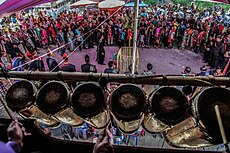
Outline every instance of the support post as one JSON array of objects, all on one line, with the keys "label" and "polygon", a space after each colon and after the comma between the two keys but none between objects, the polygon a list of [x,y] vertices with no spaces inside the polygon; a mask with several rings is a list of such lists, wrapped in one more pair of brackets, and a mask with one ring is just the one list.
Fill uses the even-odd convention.
[{"label": "support post", "polygon": [[136,55],[137,43],[137,35],[138,21],[139,5],[139,0],[135,0],[134,11],[135,15],[134,13],[134,28],[133,43],[133,47],[132,62],[132,74],[136,73],[135,72]]}]

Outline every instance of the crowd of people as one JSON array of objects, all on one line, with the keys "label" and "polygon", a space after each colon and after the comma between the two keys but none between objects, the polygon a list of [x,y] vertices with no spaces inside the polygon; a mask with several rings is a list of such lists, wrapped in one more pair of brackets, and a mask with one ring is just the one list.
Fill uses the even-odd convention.
[{"label": "crowd of people", "polygon": [[[29,15],[25,15],[25,12],[12,15],[8,18],[5,17],[2,21],[2,28],[0,32],[0,64],[7,69],[19,71],[27,70],[34,71],[45,71],[45,67],[41,58],[38,58],[39,48],[47,49],[48,54],[47,63],[50,71],[59,71],[59,65],[56,60],[52,56],[53,52],[49,50],[50,46],[60,47],[57,50],[64,59],[64,66],[68,65],[68,59],[67,50],[71,53],[73,51],[97,47],[97,58],[98,64],[104,65],[105,53],[104,45],[131,46],[133,37],[133,11],[129,8],[123,8],[112,14],[110,11],[85,11],[81,19],[77,13],[63,12],[58,15],[56,19],[40,11],[37,16]],[[160,6],[156,5],[145,8],[141,8],[139,13],[138,36],[138,42],[139,47],[168,48],[189,49],[197,53],[201,53],[205,61],[209,64],[211,68],[218,68],[223,70],[229,59],[230,43],[230,29],[227,11],[221,8],[214,7],[201,11],[192,2],[191,6],[184,6],[168,4]],[[27,65],[23,63],[34,60]]]}]

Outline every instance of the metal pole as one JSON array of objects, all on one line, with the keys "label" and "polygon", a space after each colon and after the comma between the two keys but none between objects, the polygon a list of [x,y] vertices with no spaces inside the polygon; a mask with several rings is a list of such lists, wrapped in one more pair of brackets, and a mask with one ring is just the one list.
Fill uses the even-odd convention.
[{"label": "metal pole", "polygon": [[135,0],[134,11],[135,15],[134,13],[134,30],[133,43],[133,47],[132,62],[132,74],[136,73],[135,72],[136,57],[137,41],[137,35],[138,21],[139,5],[139,0]]}]

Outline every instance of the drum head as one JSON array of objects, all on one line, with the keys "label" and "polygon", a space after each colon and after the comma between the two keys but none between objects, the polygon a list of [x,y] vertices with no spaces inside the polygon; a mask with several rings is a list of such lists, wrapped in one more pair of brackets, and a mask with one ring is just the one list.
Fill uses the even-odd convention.
[{"label": "drum head", "polygon": [[156,118],[168,125],[174,125],[181,122],[182,121],[188,116],[188,112],[189,108],[187,99],[185,95],[179,90],[175,88],[171,87],[162,87],[155,91],[150,98],[151,111],[156,114]]},{"label": "drum head", "polygon": [[9,108],[13,111],[19,111],[33,104],[34,100],[34,86],[31,82],[22,80],[24,81],[17,82],[12,85],[7,92],[6,97],[6,101]]},{"label": "drum head", "polygon": [[52,114],[56,113],[61,110],[61,109],[67,105],[69,98],[69,93],[67,88],[64,83],[56,81],[51,81],[42,86],[42,88],[38,91],[37,98],[37,102],[38,108],[46,114]]},{"label": "drum head", "polygon": [[209,134],[213,139],[214,143],[222,143],[222,138],[220,132],[218,123],[217,118],[215,112],[215,108],[214,110],[215,105],[218,105],[219,107],[220,112],[227,139],[228,140],[230,140],[230,92],[228,89],[215,87],[217,88],[209,88],[203,91],[199,96],[197,103],[199,118],[201,120]]},{"label": "drum head", "polygon": [[119,87],[112,93],[112,95],[110,101],[110,106],[111,110],[116,117],[124,121],[131,121],[139,118],[141,113],[145,111],[144,110],[146,105],[146,99],[145,95],[142,90],[138,87],[133,85],[123,85]]},{"label": "drum head", "polygon": [[89,118],[99,114],[105,106],[105,97],[103,92],[101,88],[97,85],[93,83],[87,83],[79,85],[74,91],[71,100],[73,109],[76,114],[83,118]]}]

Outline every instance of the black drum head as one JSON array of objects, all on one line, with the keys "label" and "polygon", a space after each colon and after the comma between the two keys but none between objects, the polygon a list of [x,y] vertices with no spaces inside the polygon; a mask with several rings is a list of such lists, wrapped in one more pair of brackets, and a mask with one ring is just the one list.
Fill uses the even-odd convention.
[{"label": "black drum head", "polygon": [[17,82],[12,85],[7,92],[6,97],[6,101],[9,108],[13,111],[20,111],[25,108],[33,104],[34,100],[34,87],[32,83],[28,81],[23,81]]},{"label": "black drum head", "polygon": [[101,88],[97,85],[93,83],[86,83],[78,86],[74,91],[71,99],[72,105],[74,112],[75,113],[79,116],[83,118],[89,118],[95,116],[100,113],[103,108],[104,110],[105,102],[105,96]]},{"label": "black drum head", "polygon": [[171,87],[161,87],[163,88],[159,88],[156,92],[155,91],[152,95],[150,99],[151,111],[155,113],[156,114],[156,118],[168,125],[174,125],[179,123],[185,119],[188,115],[189,106],[188,103],[186,96],[179,90],[175,88]]},{"label": "black drum head", "polygon": [[37,102],[38,108],[46,114],[52,114],[57,113],[61,109],[67,105],[69,98],[69,93],[67,87],[63,84],[65,83],[55,81],[51,81],[42,86],[42,88],[38,91],[37,98]]},{"label": "black drum head", "polygon": [[222,143],[222,139],[217,119],[215,112],[215,108],[214,110],[215,105],[218,105],[219,107],[220,112],[227,139],[228,140],[230,140],[230,92],[228,89],[216,87],[214,88],[209,88],[203,91],[200,95],[197,102],[198,108],[199,118],[203,123],[207,130],[209,135],[212,137],[215,144]]},{"label": "black drum head", "polygon": [[142,90],[138,87],[133,85],[123,85],[119,87],[118,87],[112,94],[110,101],[110,106],[111,110],[117,119],[119,119],[125,121],[129,121],[134,120],[139,118],[141,113],[144,112],[146,104],[146,99],[145,95]]}]

